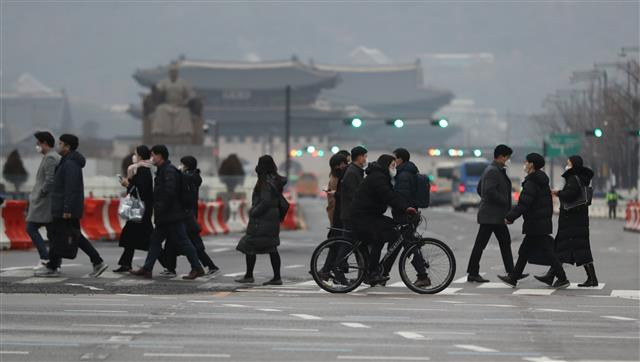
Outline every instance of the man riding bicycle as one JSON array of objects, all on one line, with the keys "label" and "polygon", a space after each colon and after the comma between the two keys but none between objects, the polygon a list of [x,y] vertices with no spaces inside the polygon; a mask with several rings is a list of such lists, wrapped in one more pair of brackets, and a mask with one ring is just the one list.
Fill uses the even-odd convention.
[{"label": "man riding bicycle", "polygon": [[381,156],[367,167],[366,172],[367,176],[357,190],[353,200],[351,214],[353,230],[357,238],[369,247],[369,261],[367,283],[372,286],[386,282],[390,278],[381,274],[382,269],[379,262],[384,243],[397,240],[399,236],[393,219],[383,215],[389,206],[394,210],[402,210],[410,215],[417,212],[401,194],[394,191],[391,181],[396,173],[396,161],[394,156],[385,154]]}]

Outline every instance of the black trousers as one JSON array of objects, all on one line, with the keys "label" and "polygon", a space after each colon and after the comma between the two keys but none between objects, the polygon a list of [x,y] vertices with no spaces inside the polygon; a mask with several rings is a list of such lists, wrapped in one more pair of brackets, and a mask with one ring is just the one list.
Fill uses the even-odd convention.
[{"label": "black trousers", "polygon": [[609,214],[609,219],[616,219],[617,217],[616,212],[617,214],[617,205],[609,205],[609,211],[608,216]]},{"label": "black trousers", "polygon": [[548,235],[526,235],[519,249],[519,256],[512,274],[517,277],[521,275],[528,261],[528,260],[534,249],[538,249],[543,255],[545,259],[549,261],[552,269],[556,277],[560,279],[566,279],[566,274],[554,251],[554,241],[552,237]]},{"label": "black trousers", "polygon": [[352,219],[352,223],[356,238],[364,243],[368,247],[369,255],[369,263],[368,270],[370,274],[382,273],[380,262],[381,252],[385,243],[397,240],[399,236],[395,228],[395,222],[389,217],[382,215],[377,215],[371,216],[367,215]]},{"label": "black trousers", "polygon": [[[186,232],[189,239],[196,250],[197,256],[202,265],[211,269],[218,268],[206,252],[200,233],[200,229],[197,223],[196,215],[191,214],[184,223]],[[165,243],[165,246],[158,260],[164,268],[175,272],[177,264],[178,251],[176,247],[175,243]]]},{"label": "black trousers", "polygon": [[514,267],[511,249],[511,240],[509,231],[506,224],[480,224],[474,246],[468,263],[467,273],[471,275],[479,275],[479,265],[482,254],[487,245],[492,234],[495,234],[498,241],[505,269],[507,273],[513,272]]},{"label": "black trousers", "polygon": [[[90,259],[92,264],[95,265],[102,263],[103,260],[98,252],[88,240],[83,236],[78,239],[78,248],[82,250]],[[80,223],[79,219],[70,219],[54,218],[52,225],[53,228],[58,228],[64,226],[65,224],[70,226],[77,230],[81,229]],[[47,264],[47,268],[56,270],[61,264],[62,258],[55,253],[55,248],[51,248],[49,252],[49,263]]]}]

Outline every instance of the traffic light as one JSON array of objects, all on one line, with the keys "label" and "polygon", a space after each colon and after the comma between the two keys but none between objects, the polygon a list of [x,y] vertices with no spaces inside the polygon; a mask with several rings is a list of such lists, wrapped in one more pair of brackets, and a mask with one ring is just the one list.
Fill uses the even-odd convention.
[{"label": "traffic light", "polygon": [[636,130],[629,130],[628,133],[630,136],[635,137],[640,137],[640,129]]},{"label": "traffic light", "polygon": [[474,156],[477,157],[481,157],[482,155],[482,151],[479,149],[475,149],[473,152]]},{"label": "traffic light", "polygon": [[451,157],[461,157],[464,155],[464,151],[460,149],[449,149],[448,151],[448,155]]},{"label": "traffic light", "polygon": [[310,154],[315,152],[316,150],[315,146],[312,145],[308,145],[306,149],[307,153],[311,153]]},{"label": "traffic light", "polygon": [[436,157],[441,155],[441,150],[436,148],[430,148],[428,151],[428,155],[432,157]]},{"label": "traffic light", "polygon": [[388,120],[387,119],[386,124],[392,126],[396,128],[401,128],[404,126],[404,122],[403,120],[398,118],[399,119],[394,119]]},{"label": "traffic light", "polygon": [[337,146],[333,146],[331,147],[331,151],[333,154],[337,154],[339,152],[340,148]]},{"label": "traffic light", "polygon": [[443,117],[440,117],[442,118],[432,120],[431,122],[432,126],[436,126],[441,128],[445,128],[448,127],[449,123],[447,119]]},{"label": "traffic light", "polygon": [[344,121],[345,125],[350,125],[355,128],[358,128],[362,126],[364,122],[358,117],[352,117],[354,118],[345,119]]},{"label": "traffic light", "polygon": [[596,129],[592,129],[585,131],[585,135],[591,137],[601,138],[602,137],[604,133],[602,129],[600,128],[594,128]]}]

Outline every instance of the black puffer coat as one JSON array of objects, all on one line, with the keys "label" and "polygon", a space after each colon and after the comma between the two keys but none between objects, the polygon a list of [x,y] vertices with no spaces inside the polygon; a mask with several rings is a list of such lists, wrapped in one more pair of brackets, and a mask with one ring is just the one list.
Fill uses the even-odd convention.
[{"label": "black puffer coat", "polygon": [[154,201],[154,220],[157,227],[163,224],[171,224],[186,221],[187,215],[183,208],[180,194],[181,190],[181,182],[182,178],[179,170],[167,159],[157,170],[154,185],[153,197]]},{"label": "black puffer coat", "polygon": [[51,192],[51,210],[53,218],[62,218],[64,213],[69,213],[73,219],[82,219],[84,208],[84,192],[83,175],[82,170],[86,163],[85,157],[77,151],[73,151],[62,157],[55,169],[54,182]]},{"label": "black puffer coat", "polygon": [[393,190],[391,182],[391,178],[388,170],[378,165],[376,161],[367,166],[366,172],[367,176],[357,190],[352,203],[352,211],[351,215],[353,219],[371,216],[379,216],[384,214],[390,205],[394,211],[399,211],[405,210],[410,206],[409,201],[404,198],[401,194]]},{"label": "black puffer coat", "polygon": [[119,247],[132,248],[140,250],[148,250],[150,240],[150,236],[153,231],[152,217],[153,211],[153,183],[151,170],[147,167],[139,167],[136,173],[129,181],[129,185],[127,188],[127,193],[137,195],[133,190],[135,186],[138,195],[145,205],[145,212],[141,222],[128,221],[122,231],[119,242]]},{"label": "black puffer coat", "polygon": [[275,174],[270,174],[265,177],[264,181],[260,181],[254,190],[252,196],[252,203],[249,212],[249,220],[245,236],[239,242],[236,248],[239,251],[246,254],[263,254],[277,251],[277,247],[280,243],[279,235],[280,229],[280,222],[279,199],[287,180]]},{"label": "black puffer coat", "polygon": [[553,225],[552,221],[553,211],[552,197],[548,177],[542,170],[537,170],[525,177],[523,184],[523,188],[517,205],[506,215],[506,219],[512,222],[522,215],[524,220],[523,229],[523,234],[528,235],[548,235],[553,233]]},{"label": "black puffer coat", "polygon": [[[571,264],[581,265],[593,262],[593,258],[591,253],[589,235],[589,221],[588,206],[582,205],[566,211],[561,205],[558,223],[558,231],[555,240],[555,247],[556,253],[561,262]],[[579,197],[581,192],[578,178],[582,186],[588,186],[595,173],[590,169],[585,167],[574,167],[565,172],[562,176],[565,180],[565,184],[562,190],[557,194],[562,203],[575,201]]]}]

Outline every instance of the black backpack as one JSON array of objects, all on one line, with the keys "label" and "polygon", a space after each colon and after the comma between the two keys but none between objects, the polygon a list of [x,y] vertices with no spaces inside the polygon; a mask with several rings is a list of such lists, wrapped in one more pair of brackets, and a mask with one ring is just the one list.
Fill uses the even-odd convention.
[{"label": "black backpack", "polygon": [[415,204],[417,208],[428,208],[430,203],[430,191],[431,187],[429,177],[423,174],[416,174],[416,185],[415,200]]},{"label": "black backpack", "polygon": [[[183,209],[191,209],[197,206],[197,198],[198,190],[196,186],[184,175],[184,173],[178,170],[178,176],[177,178],[179,186],[178,188],[179,192],[178,198]],[[193,204],[195,200],[196,205]]]}]

